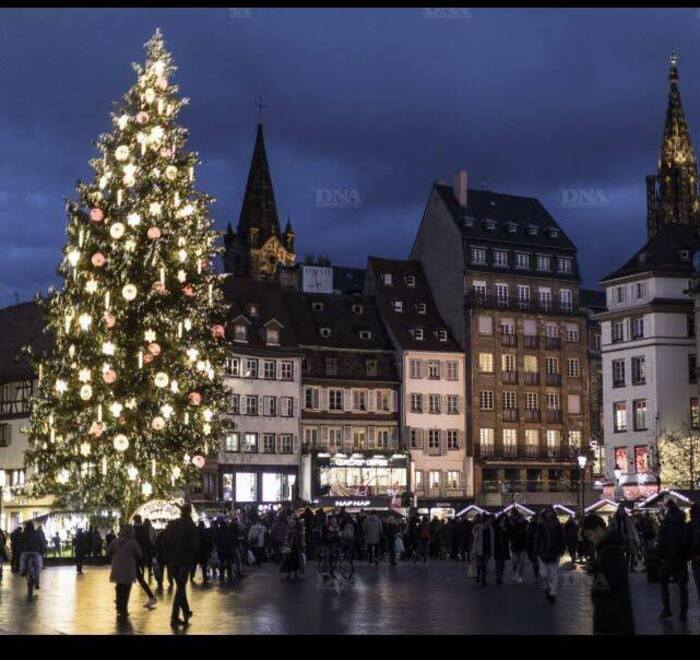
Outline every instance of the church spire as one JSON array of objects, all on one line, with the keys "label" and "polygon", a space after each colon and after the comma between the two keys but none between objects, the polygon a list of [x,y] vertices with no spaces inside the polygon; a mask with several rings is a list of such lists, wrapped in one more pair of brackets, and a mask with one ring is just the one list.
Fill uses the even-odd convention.
[{"label": "church spire", "polygon": [[652,237],[666,224],[686,224],[700,230],[700,196],[698,186],[697,162],[681,101],[679,88],[678,55],[674,49],[671,56],[668,79],[670,87],[662,142],[656,176],[647,176],[648,236]]}]

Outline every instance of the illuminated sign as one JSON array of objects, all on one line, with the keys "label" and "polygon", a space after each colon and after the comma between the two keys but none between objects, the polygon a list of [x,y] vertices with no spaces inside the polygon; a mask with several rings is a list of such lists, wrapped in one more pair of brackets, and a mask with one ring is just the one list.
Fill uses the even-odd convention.
[{"label": "illuminated sign", "polygon": [[354,458],[346,459],[342,458],[340,459],[333,457],[335,458],[331,458],[331,464],[338,467],[389,467],[389,460],[386,458]]},{"label": "illuminated sign", "polygon": [[321,506],[341,508],[343,507],[350,508],[375,508],[388,509],[391,504],[392,498],[385,496],[378,496],[356,497],[348,496],[344,497],[340,496],[323,496],[318,499]]}]

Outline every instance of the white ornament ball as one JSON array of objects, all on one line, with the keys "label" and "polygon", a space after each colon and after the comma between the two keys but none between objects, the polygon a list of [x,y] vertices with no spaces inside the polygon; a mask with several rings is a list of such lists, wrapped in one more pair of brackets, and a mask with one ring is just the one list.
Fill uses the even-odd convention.
[{"label": "white ornament ball", "polygon": [[125,115],[120,116],[118,120],[118,126],[120,130],[125,130],[128,124],[129,118],[129,116],[125,114]]},{"label": "white ornament ball", "polygon": [[125,229],[124,225],[119,222],[115,222],[117,223],[112,224],[110,228],[110,235],[113,239],[118,240],[124,235]]},{"label": "white ornament ball", "polygon": [[92,387],[88,384],[84,384],[80,389],[80,398],[86,401],[92,398]]},{"label": "white ornament ball", "polygon": [[175,180],[177,176],[177,169],[175,166],[171,165],[167,167],[166,166],[165,174],[166,178],[171,181]]},{"label": "white ornament ball", "polygon": [[167,387],[169,382],[169,378],[166,373],[162,372],[158,372],[154,378],[154,383],[156,387],[163,388]]},{"label": "white ornament ball", "polygon": [[115,151],[115,158],[119,161],[126,161],[129,156],[129,150],[128,146],[124,145],[120,145]]},{"label": "white ornament ball", "polygon": [[122,295],[124,299],[128,301],[132,301],[136,298],[137,294],[137,289],[135,285],[131,284],[128,284],[123,287],[122,291]]},{"label": "white ornament ball", "polygon": [[113,444],[114,448],[118,451],[122,452],[129,448],[129,442],[127,437],[123,434],[119,434],[114,437]]},{"label": "white ornament ball", "polygon": [[165,426],[165,422],[164,418],[160,416],[155,416],[157,417],[154,417],[151,424],[153,429],[158,431],[163,429]]},{"label": "white ornament ball", "polygon": [[146,103],[151,104],[155,100],[156,96],[155,90],[152,88],[147,88],[144,93],[144,98],[146,102]]}]

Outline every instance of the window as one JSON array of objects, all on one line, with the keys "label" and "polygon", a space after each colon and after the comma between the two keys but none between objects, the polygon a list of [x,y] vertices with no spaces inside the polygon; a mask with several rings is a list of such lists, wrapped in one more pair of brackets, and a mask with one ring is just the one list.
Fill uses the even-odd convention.
[{"label": "window", "polygon": [[494,428],[480,428],[480,450],[482,455],[488,454],[493,452],[494,442]]},{"label": "window", "polygon": [[502,440],[504,448],[516,449],[517,441],[517,430],[512,428],[503,429],[502,436]]},{"label": "window", "polygon": [[494,392],[490,390],[481,390],[480,393],[480,410],[494,410]]},{"label": "window", "polygon": [[536,410],[539,408],[538,399],[538,394],[534,392],[525,392],[525,408],[529,410]]},{"label": "window", "polygon": [[416,413],[423,413],[423,395],[419,393],[413,393],[410,395],[411,405],[411,412]]},{"label": "window", "polygon": [[360,330],[359,333],[359,337],[362,339],[368,340],[372,338],[372,332],[369,330]]},{"label": "window", "polygon": [[[631,357],[632,385],[642,385],[646,383],[645,364],[645,357],[641,356],[642,357]],[[623,383],[624,381],[624,361],[623,363]]]},{"label": "window", "polygon": [[626,286],[619,286],[614,289],[614,294],[615,302],[619,304],[620,303],[624,303],[626,300]]},{"label": "window", "polygon": [[508,253],[507,251],[495,249],[493,252],[493,265],[501,267],[508,267],[509,263],[508,262]]},{"label": "window", "polygon": [[527,227],[527,231],[529,235],[533,235],[533,236],[538,234],[538,227],[535,225],[528,225]]},{"label": "window", "polygon": [[415,287],[416,285],[416,279],[414,275],[405,275],[404,279],[405,281],[406,286],[411,287]]},{"label": "window", "polygon": [[635,286],[636,295],[637,299],[640,299],[646,297],[647,291],[647,282],[637,282]]},{"label": "window", "polygon": [[447,488],[455,490],[459,489],[460,485],[460,475],[459,471],[455,471],[449,470],[447,473]]},{"label": "window", "polygon": [[624,341],[624,324],[622,321],[612,322],[612,342],[616,343]]},{"label": "window", "polygon": [[392,394],[390,391],[382,390],[376,390],[376,410],[379,412],[391,412],[391,404]]},{"label": "window", "polygon": [[539,446],[539,429],[525,429],[525,442],[527,446]]},{"label": "window", "polygon": [[518,306],[521,308],[528,308],[530,301],[530,285],[517,285]]},{"label": "window", "polygon": [[251,416],[258,416],[258,395],[246,395],[246,415]]},{"label": "window", "polygon": [[411,359],[409,362],[409,375],[411,379],[417,379],[421,378],[420,360]]},{"label": "window", "polygon": [[330,446],[337,448],[342,447],[343,441],[343,429],[340,427],[332,427],[328,429],[329,438],[329,442]]},{"label": "window", "polygon": [[263,362],[263,379],[274,380],[276,377],[276,365],[275,361],[267,361],[267,360]]},{"label": "window", "polygon": [[496,301],[499,306],[507,306],[509,297],[508,290],[508,285],[503,283],[496,283],[495,287],[496,289]]},{"label": "window", "polygon": [[545,336],[549,338],[558,338],[558,327],[557,323],[551,322],[545,322]]},{"label": "window", "polygon": [[257,433],[244,433],[244,451],[248,453],[258,453],[258,437]]},{"label": "window", "polygon": [[471,247],[471,263],[476,264],[482,264],[482,265],[486,264],[486,250],[483,248]]},{"label": "window", "polygon": [[537,271],[551,271],[551,257],[543,255],[537,255]]},{"label": "window", "polygon": [[559,374],[559,359],[555,357],[545,357],[545,374]]},{"label": "window", "polygon": [[291,397],[280,397],[280,416],[287,417],[292,417],[294,414],[294,399]]},{"label": "window", "polygon": [[441,480],[441,471],[431,470],[429,473],[429,489],[439,489]]},{"label": "window", "polygon": [[572,272],[573,268],[573,263],[572,259],[564,257],[558,257],[557,262],[558,266],[557,267],[559,272],[568,274]]},{"label": "window", "polygon": [[366,375],[370,377],[375,377],[378,373],[378,360],[366,360],[365,365]]},{"label": "window", "polygon": [[694,314],[689,314],[687,317],[687,334],[690,338],[695,336],[695,318]]},{"label": "window", "polygon": [[435,414],[439,414],[441,411],[441,396],[438,394],[429,394],[429,413]]},{"label": "window", "polygon": [[276,397],[272,396],[263,396],[263,416],[277,416],[277,401]]},{"label": "window", "polygon": [[353,304],[352,307],[352,311],[357,315],[362,315],[364,311],[364,310],[363,306],[359,304]]},{"label": "window", "polygon": [[[560,307],[562,311],[571,311],[573,308],[573,304],[572,291],[569,289],[560,289],[559,293],[560,295]],[[578,342],[578,339],[574,340]]]},{"label": "window", "polygon": [[690,398],[690,427],[693,429],[700,429],[700,406],[698,398]]},{"label": "window", "polygon": [[639,339],[644,337],[644,317],[638,317],[633,319],[632,320],[632,339]]},{"label": "window", "polygon": [[569,430],[569,445],[571,448],[582,449],[582,432],[579,430]]},{"label": "window", "polygon": [[518,269],[529,270],[530,266],[530,255],[523,253],[516,253],[515,257],[516,257],[515,267]]},{"label": "window", "polygon": [[426,303],[422,302],[418,302],[417,304],[416,302],[416,310],[418,314],[426,314],[427,310],[427,308]]},{"label": "window", "polygon": [[269,454],[275,454],[275,434],[265,433],[263,435],[263,439],[262,452]]},{"label": "window", "polygon": [[614,427],[614,432],[625,432],[627,429],[626,406],[626,402],[615,402],[613,405]]},{"label": "window", "polygon": [[428,432],[428,448],[433,449],[440,449],[440,440],[441,442],[440,433],[440,429],[430,429]]},{"label": "window", "polygon": [[394,311],[399,313],[403,312],[403,302],[400,300],[395,300],[391,303]]},{"label": "window", "polygon": [[634,446],[635,473],[647,473],[650,471],[649,452],[649,446]]},{"label": "window", "polygon": [[259,314],[259,310],[257,305],[255,304],[250,304],[248,307],[248,311],[250,316],[253,317],[257,317]]},{"label": "window", "polygon": [[459,449],[459,434],[458,430],[451,429],[447,431],[447,446],[448,450],[454,450]]},{"label": "window", "polygon": [[331,329],[327,327],[320,327],[319,332],[321,337],[326,338],[330,337],[331,333]]},{"label": "window", "polygon": [[440,342],[446,342],[447,340],[447,331],[445,330],[437,330],[437,337]]},{"label": "window", "polygon": [[459,414],[459,397],[456,395],[447,395],[447,414]]},{"label": "window", "polygon": [[344,409],[343,396],[343,389],[329,389],[329,410],[334,411],[341,411]]},{"label": "window", "polygon": [[337,358],[325,358],[325,371],[326,375],[337,375],[338,369]]},{"label": "window", "polygon": [[538,287],[538,295],[539,305],[541,309],[547,310],[551,309],[552,305],[552,296],[551,289],[547,287]]},{"label": "window", "polygon": [[697,377],[696,354],[688,354],[688,373],[689,383],[693,384],[697,383]]},{"label": "window", "polygon": [[393,282],[392,274],[390,273],[383,273],[382,276],[382,281],[385,286],[392,286]]},{"label": "window", "polygon": [[637,431],[646,430],[647,426],[647,403],[646,399],[642,399],[633,401],[633,416],[634,430]]},{"label": "window", "polygon": [[473,289],[473,294],[476,299],[482,302],[485,302],[487,292],[486,283],[482,281],[474,281],[472,285]]},{"label": "window", "polygon": [[502,367],[502,372],[514,372],[516,369],[516,358],[515,354],[509,353],[503,353],[501,357]]},{"label": "window", "polygon": [[566,336],[566,341],[570,343],[578,343],[580,340],[580,335],[579,328],[578,324],[572,323],[567,323],[565,328]]},{"label": "window", "polygon": [[353,390],[353,411],[363,412],[367,411],[367,390]]},{"label": "window", "polygon": [[423,471],[421,470],[416,470],[415,473],[415,486],[417,491],[422,491],[424,486],[423,481]]},{"label": "window", "polygon": [[449,380],[454,381],[458,380],[459,376],[459,365],[458,361],[446,361],[446,379]]},{"label": "window", "polygon": [[279,328],[271,327],[266,328],[266,343],[269,345],[273,345],[278,346],[280,343],[280,332]]},{"label": "window", "polygon": [[322,311],[323,309],[323,303],[318,301],[315,301],[311,303],[312,310],[315,311]]},{"label": "window", "polygon": [[244,376],[247,378],[258,378],[258,361],[255,359],[246,359],[244,369]]},{"label": "window", "polygon": [[502,318],[501,321],[500,331],[502,335],[515,335],[515,324],[513,318]]},{"label": "window", "polygon": [[280,364],[280,372],[281,380],[290,381],[294,380],[294,366],[293,362],[289,361],[282,361]]},{"label": "window", "polygon": [[304,427],[304,440],[305,444],[309,447],[316,447],[318,443],[318,429],[314,427]]},{"label": "window", "polygon": [[559,430],[550,429],[546,431],[546,440],[548,449],[553,450],[558,449],[561,443],[561,438]]},{"label": "window", "polygon": [[234,342],[247,342],[247,325],[240,323],[234,325]]},{"label": "window", "polygon": [[573,414],[581,414],[581,398],[579,394],[568,394],[567,401],[567,407],[568,413]]},{"label": "window", "polygon": [[538,373],[538,361],[537,356],[531,355],[524,355],[524,371],[527,373]]},{"label": "window", "polygon": [[240,394],[235,393],[231,395],[231,400],[230,413],[236,415],[240,415]]},{"label": "window", "polygon": [[389,431],[386,429],[377,429],[375,437],[375,444],[378,449],[389,449]]},{"label": "window", "polygon": [[353,428],[353,447],[356,449],[364,449],[366,445],[366,430],[363,428]]},{"label": "window", "polygon": [[620,468],[625,474],[628,470],[628,462],[627,447],[617,447],[614,449],[615,461],[615,469]]},{"label": "window", "polygon": [[424,332],[423,328],[414,328],[413,331],[413,335],[414,339],[421,341],[424,339]]},{"label": "window", "polygon": [[225,440],[225,452],[240,452],[240,434],[236,432],[233,432],[226,435]]},{"label": "window", "polygon": [[320,409],[320,392],[319,388],[311,387],[306,387],[304,391],[305,395],[305,409],[310,410],[316,410]]},{"label": "window", "polygon": [[493,317],[484,315],[479,315],[479,334],[489,336],[493,334]]},{"label": "window", "polygon": [[440,365],[439,361],[434,361],[430,360],[432,361],[428,361],[428,379],[439,380],[440,378]]},{"label": "window", "polygon": [[281,453],[286,454],[290,454],[294,453],[294,444],[293,435],[289,434],[280,434],[280,447]]},{"label": "window", "polygon": [[493,373],[493,353],[479,352],[479,371],[483,373]]},{"label": "window", "polygon": [[240,371],[241,363],[239,358],[227,358],[226,363],[226,369],[229,375],[235,377],[240,377]]},{"label": "window", "polygon": [[569,358],[567,361],[567,373],[568,377],[576,378],[580,377],[581,373],[580,368],[580,360],[577,358]]},{"label": "window", "polygon": [[553,411],[557,411],[561,409],[561,399],[559,393],[545,393],[545,400],[547,409]]},{"label": "window", "polygon": [[618,360],[612,360],[612,367],[613,387],[621,387],[625,385],[625,362],[623,358]]}]

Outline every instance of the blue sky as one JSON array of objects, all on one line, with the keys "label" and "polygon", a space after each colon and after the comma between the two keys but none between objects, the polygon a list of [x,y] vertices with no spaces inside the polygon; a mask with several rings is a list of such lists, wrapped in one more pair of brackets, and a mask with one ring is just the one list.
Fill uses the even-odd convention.
[{"label": "blue sky", "polygon": [[[266,142],[281,218],[291,217],[297,236],[297,253],[326,253],[339,265],[362,266],[368,254],[400,258],[408,255],[431,183],[461,168],[468,169],[470,186],[538,197],[577,244],[584,281],[589,286],[626,259],[645,240],[645,175],[655,171],[666,104],[668,55],[674,46],[680,51],[680,90],[693,137],[700,126],[700,16],[696,9],[482,9],[432,13],[422,9],[232,10],[223,9],[0,9],[0,276],[0,307],[12,303],[16,291],[22,301],[58,282],[55,273],[65,235],[64,198],[71,198],[76,180],[88,178],[95,137],[109,128],[108,111],[135,79],[130,63],[142,60],[142,44],[160,26],[179,68],[177,82],[191,103],[180,116],[190,131],[190,146],[201,153],[198,186],[218,199],[212,210],[218,229],[236,223],[254,139],[257,95],[263,95]],[[347,191],[356,203],[338,209],[317,204],[327,191]],[[563,203],[582,190],[601,204],[570,206]]]}]

